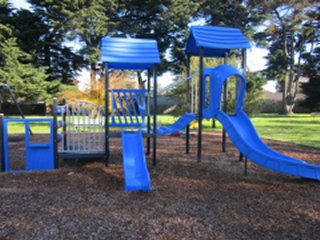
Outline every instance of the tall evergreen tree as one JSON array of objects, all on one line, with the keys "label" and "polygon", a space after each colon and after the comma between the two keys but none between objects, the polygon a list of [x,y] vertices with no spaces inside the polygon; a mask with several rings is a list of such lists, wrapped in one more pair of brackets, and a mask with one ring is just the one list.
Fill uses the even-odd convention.
[{"label": "tall evergreen tree", "polygon": [[[9,84],[15,93],[17,97],[23,98],[29,101],[35,101],[41,98],[46,98],[46,91],[49,86],[45,81],[46,75],[44,71],[46,69],[39,67],[34,67],[32,64],[28,63],[30,59],[30,55],[21,50],[18,45],[16,39],[12,34],[12,30],[9,24],[4,24],[0,23],[0,82]],[[9,14],[10,10],[7,1],[1,1],[0,6],[1,18],[4,19],[5,17],[5,13]]]},{"label": "tall evergreen tree", "polygon": [[190,0],[167,0],[163,1],[159,0],[118,0],[118,7],[115,15],[112,19],[117,25],[113,35],[122,36],[128,36],[142,38],[151,38],[157,40],[162,62],[158,69],[161,73],[169,69],[180,73],[182,69],[182,65],[181,63],[185,61],[183,50],[188,30],[188,25],[198,9],[198,3]]},{"label": "tall evergreen tree", "polygon": [[316,2],[312,0],[301,1],[297,0],[279,0],[275,1],[255,1],[255,6],[265,12],[268,18],[266,19],[267,29],[259,35],[268,42],[269,53],[267,57],[268,63],[267,71],[268,77],[279,81],[281,86],[282,96],[282,112],[286,114],[292,114],[294,108],[299,85],[299,81],[302,71],[302,56],[306,50],[306,45],[310,39],[308,33],[311,31],[306,31],[305,24],[307,22],[313,21],[313,16],[309,14],[315,6]]},{"label": "tall evergreen tree", "polygon": [[[113,0],[64,0],[60,1],[44,0],[29,0],[29,1],[35,9],[35,11],[42,15],[46,22],[50,23],[49,33],[46,38],[54,42],[58,41],[62,42],[67,39],[72,40],[77,40],[80,42],[81,48],[79,52],[90,66],[91,76],[91,83],[95,84],[96,80],[95,79],[96,74],[95,70],[96,64],[100,56],[99,47],[102,37],[106,35],[109,30],[109,17],[114,8],[115,5]],[[64,52],[68,52],[70,48],[63,48]],[[75,61],[71,60],[69,61],[73,62]]]},{"label": "tall evergreen tree", "polygon": [[58,80],[63,83],[68,83],[72,82],[76,73],[83,65],[83,59],[80,54],[74,51],[69,47],[65,46],[65,36],[59,31],[53,31],[53,23],[48,19],[47,14],[39,9],[32,11],[21,9],[13,12],[11,19],[11,24],[13,29],[13,33],[17,38],[18,43],[22,50],[32,55],[31,63],[37,66],[46,66],[48,75],[47,80],[50,81]]},{"label": "tall evergreen tree", "polygon": [[301,84],[302,92],[306,95],[306,99],[304,100],[302,104],[306,107],[310,109],[310,111],[320,111],[320,47],[318,47],[314,50],[313,54],[308,54],[305,56],[307,59],[307,63],[304,70],[304,75],[309,78],[309,81]]}]

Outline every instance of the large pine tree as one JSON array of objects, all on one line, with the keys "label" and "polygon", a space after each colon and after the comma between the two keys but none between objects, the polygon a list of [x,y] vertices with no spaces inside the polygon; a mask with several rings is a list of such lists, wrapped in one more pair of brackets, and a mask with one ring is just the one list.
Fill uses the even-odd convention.
[{"label": "large pine tree", "polygon": [[313,54],[309,54],[306,56],[307,60],[307,63],[305,67],[304,75],[309,78],[309,81],[301,84],[302,92],[306,95],[306,99],[304,100],[303,105],[312,111],[320,111],[320,47],[319,47],[314,50]]},{"label": "large pine tree", "polygon": [[43,100],[47,95],[46,93],[49,86],[45,81],[46,76],[44,67],[35,67],[30,63],[29,63],[31,56],[20,49],[15,38],[12,34],[11,26],[8,24],[10,11],[9,5],[7,1],[1,1],[0,4],[1,19],[0,28],[0,82],[3,83],[9,84],[15,93],[16,96],[28,101],[35,101],[42,98]]}]

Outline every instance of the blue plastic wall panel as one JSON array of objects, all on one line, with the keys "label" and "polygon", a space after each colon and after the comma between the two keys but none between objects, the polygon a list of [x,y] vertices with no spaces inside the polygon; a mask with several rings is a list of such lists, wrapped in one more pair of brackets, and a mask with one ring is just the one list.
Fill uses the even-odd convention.
[{"label": "blue plastic wall panel", "polygon": [[201,46],[204,50],[204,57],[223,57],[232,49],[245,49],[250,48],[250,44],[247,38],[243,34],[240,29],[236,28],[225,27],[215,26],[192,26],[190,29],[190,33],[189,37],[187,41],[185,52],[193,56],[199,56]]},{"label": "blue plastic wall panel", "polygon": [[123,161],[124,175],[124,188],[126,192],[133,191],[137,191],[141,190],[149,192],[150,190],[150,176],[148,171],[144,152],[143,139],[141,130],[135,132],[126,132],[122,131]]},{"label": "blue plastic wall panel", "polygon": [[206,85],[206,78],[208,77],[210,78],[209,101],[209,106],[203,104],[203,118],[214,118],[216,113],[220,110],[221,104],[223,87],[226,80],[227,81],[229,77],[233,76],[237,77],[237,93],[235,105],[235,112],[242,111],[243,107],[244,100],[246,88],[246,79],[240,70],[232,66],[228,65],[221,65],[214,68],[204,68],[204,72],[202,82],[204,84],[203,99],[204,103],[206,98],[207,98],[205,89]]},{"label": "blue plastic wall panel", "polygon": [[110,89],[112,106],[111,113],[111,118],[110,127],[142,127],[146,125],[145,119],[146,115],[146,90],[142,89]]},{"label": "blue plastic wall panel", "polygon": [[119,38],[106,37],[102,39],[101,46],[101,61],[104,63],[108,63],[108,67],[114,69],[125,69],[138,70],[149,69],[153,67],[155,63],[160,63],[160,57],[156,40],[150,39]]},{"label": "blue plastic wall panel", "polygon": [[185,113],[184,115],[179,118],[176,122],[169,126],[164,126],[157,129],[157,134],[160,135],[168,135],[183,129],[194,120],[196,119],[197,115],[195,114],[189,113]]},{"label": "blue plastic wall panel", "polygon": [[[4,126],[3,133],[4,150],[5,166],[5,171],[10,171],[9,146],[8,124],[13,122],[24,123],[25,125],[25,134],[26,164],[26,170],[50,170],[54,169],[54,146],[53,142],[54,140],[53,136],[54,132],[53,127],[53,119],[48,118],[44,119],[43,118],[39,119],[33,118],[35,119],[4,119],[3,124],[4,122],[3,128]],[[37,122],[49,123],[50,131],[49,142],[43,143],[31,143],[30,138],[30,123],[39,123]]]}]

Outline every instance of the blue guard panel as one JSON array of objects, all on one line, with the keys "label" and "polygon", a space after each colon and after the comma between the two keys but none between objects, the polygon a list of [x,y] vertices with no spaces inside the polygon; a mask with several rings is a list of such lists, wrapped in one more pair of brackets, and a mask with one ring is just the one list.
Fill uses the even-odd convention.
[{"label": "blue guard panel", "polygon": [[179,118],[176,122],[169,126],[164,126],[157,129],[157,134],[160,135],[168,135],[183,129],[184,128],[194,120],[196,119],[197,115],[195,114],[189,113],[185,113],[184,115]]},{"label": "blue guard panel", "polygon": [[145,156],[144,152],[143,139],[141,130],[134,132],[128,132],[122,131],[123,164],[124,174],[124,187],[126,192],[133,191],[138,191],[140,190],[150,192],[150,176],[147,168]]},{"label": "blue guard panel", "polygon": [[259,137],[251,121],[242,108],[245,89],[243,88],[244,84],[240,85],[235,108],[235,115],[228,115],[220,109],[220,103],[221,99],[222,87],[227,78],[234,75],[238,76],[242,83],[246,78],[235,68],[230,66],[224,65],[225,66],[220,66],[210,71],[214,75],[210,77],[214,81],[213,86],[215,94],[213,108],[213,117],[220,121],[223,126],[226,130],[231,140],[241,153],[249,159],[259,165],[278,172],[311,179],[320,180],[320,166],[308,163],[302,160],[293,158],[277,152],[268,147]]},{"label": "blue guard panel", "polygon": [[140,127],[145,126],[146,106],[146,90],[142,89],[110,89],[109,91],[111,94],[112,109],[111,110],[111,120],[110,127]]},{"label": "blue guard panel", "polygon": [[[54,147],[53,140],[54,142],[53,133],[54,133],[53,128],[53,119],[4,119],[4,132],[3,136],[4,144],[4,153],[5,171],[10,171],[9,147],[8,138],[8,123],[13,122],[21,122],[25,124],[25,136],[26,158],[26,170],[51,170],[55,168],[54,153]],[[49,142],[41,143],[32,143],[30,140],[30,123],[34,122],[36,123],[40,122],[45,123],[49,123],[50,129]]]}]

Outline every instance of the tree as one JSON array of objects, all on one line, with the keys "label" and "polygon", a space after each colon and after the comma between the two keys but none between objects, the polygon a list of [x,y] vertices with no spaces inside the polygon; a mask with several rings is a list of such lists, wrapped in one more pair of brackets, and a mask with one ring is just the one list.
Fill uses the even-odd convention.
[{"label": "tree", "polygon": [[252,39],[255,32],[255,28],[259,26],[264,17],[260,9],[256,8],[255,4],[251,4],[251,2],[246,0],[229,0],[225,1],[213,0],[201,0],[201,6],[199,12],[199,16],[205,19],[206,24],[218,26],[227,26],[241,29],[246,36],[250,39]]},{"label": "tree", "polygon": [[[41,98],[46,98],[46,91],[49,85],[44,82],[45,78],[46,78],[45,69],[40,67],[35,67],[28,62],[31,56],[21,50],[17,44],[16,38],[12,36],[12,30],[8,24],[4,24],[0,23],[0,82],[9,84],[15,93],[17,97],[23,98],[29,101],[35,101]],[[6,11],[5,9],[10,7],[5,0],[0,3],[0,9],[2,14],[0,18],[4,19],[4,13],[10,14],[10,9]]]},{"label": "tree", "polygon": [[[115,1],[111,0],[74,0],[53,1],[51,0],[29,0],[36,12],[39,12],[50,25],[49,33],[47,39],[52,39],[53,43],[57,41],[56,37],[59,36],[58,40],[62,42],[66,39],[71,40],[77,40],[80,42],[81,48],[79,52],[84,58],[84,63],[89,63],[90,67],[90,79],[93,86],[96,82],[96,62],[99,60],[100,52],[99,48],[102,37],[106,35],[109,30],[109,25],[113,25],[109,22],[109,17],[113,11],[115,6]],[[65,46],[64,51],[67,53],[70,49]]]},{"label": "tree", "polygon": [[306,49],[306,44],[309,43],[310,37],[310,27],[306,29],[306,23],[314,21],[314,16],[309,14],[315,5],[315,1],[309,0],[304,1],[294,0],[279,0],[275,1],[253,1],[256,7],[261,9],[261,11],[265,11],[267,18],[265,22],[267,25],[265,32],[258,35],[268,42],[269,53],[267,57],[268,62],[267,71],[268,77],[279,81],[281,86],[282,96],[282,112],[285,114],[289,114],[293,113],[293,107],[294,107],[299,85],[299,80],[302,73],[302,56]]},{"label": "tree", "polygon": [[302,92],[306,95],[306,99],[302,102],[303,106],[304,106],[310,109],[310,111],[320,111],[320,47],[318,47],[314,50],[314,54],[308,54],[304,57],[307,58],[307,63],[305,66],[304,75],[309,78],[309,81],[301,84]]},{"label": "tree", "polygon": [[161,73],[168,70],[172,70],[176,72],[181,72],[185,58],[183,51],[184,46],[187,35],[187,31],[188,25],[197,11],[198,3],[190,0],[167,0],[163,1],[159,0],[120,0],[115,15],[111,18],[116,24],[116,31],[112,34],[115,36],[128,36],[138,38],[149,38],[157,40],[160,54],[162,62],[157,70]]},{"label": "tree", "polygon": [[247,72],[246,76],[247,78],[246,95],[244,105],[244,110],[250,114],[254,114],[258,112],[259,112],[261,100],[262,100],[263,91],[263,87],[267,82],[267,78],[260,72]]}]

